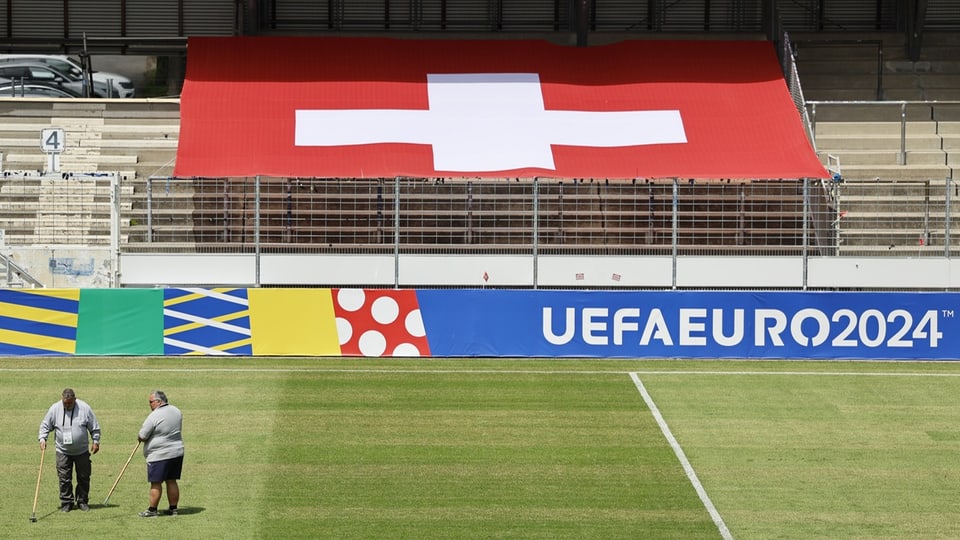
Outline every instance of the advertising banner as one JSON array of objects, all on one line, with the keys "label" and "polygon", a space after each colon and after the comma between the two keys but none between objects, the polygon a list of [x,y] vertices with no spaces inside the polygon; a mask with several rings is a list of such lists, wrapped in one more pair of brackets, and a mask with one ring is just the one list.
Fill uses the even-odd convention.
[{"label": "advertising banner", "polygon": [[618,357],[669,358],[825,358],[876,359],[960,359],[960,346],[955,309],[959,295],[946,293],[715,292],[434,291],[417,291],[432,352],[439,356]]},{"label": "advertising banner", "polygon": [[960,334],[955,305],[960,298],[956,293],[757,292],[472,290],[237,288],[199,289],[170,288],[166,289],[49,289],[0,291],[0,352],[6,355],[170,355],[414,357],[746,358],[751,359],[960,359]]}]

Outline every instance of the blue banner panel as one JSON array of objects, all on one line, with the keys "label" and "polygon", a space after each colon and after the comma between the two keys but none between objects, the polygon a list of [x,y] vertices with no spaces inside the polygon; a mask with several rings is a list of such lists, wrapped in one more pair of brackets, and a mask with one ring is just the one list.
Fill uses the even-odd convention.
[{"label": "blue banner panel", "polygon": [[592,291],[440,290],[417,290],[417,294],[432,356],[600,357],[900,359],[960,359],[960,323],[956,315],[960,294],[942,293],[758,292]]}]

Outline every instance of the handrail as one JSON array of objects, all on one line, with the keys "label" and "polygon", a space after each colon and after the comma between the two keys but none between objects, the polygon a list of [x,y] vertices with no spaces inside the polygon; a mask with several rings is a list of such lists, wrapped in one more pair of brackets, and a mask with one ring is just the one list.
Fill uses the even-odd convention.
[{"label": "handrail", "polygon": [[7,282],[9,287],[10,275],[11,273],[15,273],[23,280],[38,288],[43,288],[44,286],[40,281],[35,278],[25,269],[17,264],[10,258],[0,252],[0,259],[6,268],[7,272]]},{"label": "handrail", "polygon": [[783,31],[781,35],[781,50],[779,51],[781,56],[781,65],[787,85],[796,108],[801,117],[806,134],[812,147],[816,150],[816,144],[814,133],[811,128],[811,122],[808,113],[800,79],[794,55],[792,42],[787,31]]}]

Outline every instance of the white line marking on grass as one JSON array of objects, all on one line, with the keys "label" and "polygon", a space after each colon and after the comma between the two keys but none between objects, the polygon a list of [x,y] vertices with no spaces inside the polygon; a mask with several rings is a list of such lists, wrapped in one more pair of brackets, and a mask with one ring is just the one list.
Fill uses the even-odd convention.
[{"label": "white line marking on grass", "polygon": [[[172,368],[158,367],[126,368],[91,368],[71,367],[49,368],[25,367],[0,367],[0,372],[107,372],[112,373],[139,372],[174,372],[261,373],[384,373],[395,374],[406,373],[441,374],[445,373],[458,374],[516,374],[539,375],[704,375],[712,376],[723,375],[748,376],[806,376],[899,377],[960,377],[960,373],[890,372],[888,373],[849,372],[759,371],[671,370],[635,370],[631,371],[611,370],[528,370],[506,369],[470,369],[364,368],[312,368],[308,367],[274,368],[215,368],[193,367]],[[196,357],[183,357],[163,357],[171,359]]]},{"label": "white line marking on grass", "polygon": [[582,370],[573,371],[555,370],[535,370],[445,369],[394,369],[358,368],[203,368],[199,367],[175,368],[77,368],[70,367],[57,368],[0,368],[0,372],[107,372],[111,373],[170,372],[193,373],[197,372],[236,373],[374,373],[397,374],[487,374],[576,375],[624,375],[631,372],[625,371]]},{"label": "white line marking on grass", "polygon": [[[441,374],[445,373],[458,374],[516,374],[539,375],[702,375],[714,376],[723,375],[748,376],[829,376],[876,377],[960,377],[960,373],[891,372],[889,373],[847,372],[759,371],[670,370],[635,370],[631,371],[611,370],[528,370],[506,369],[451,369],[345,368],[241,368],[215,368],[193,367],[171,368],[157,367],[119,368],[91,368],[71,367],[49,368],[25,367],[0,367],[0,372],[107,372],[112,373],[139,372],[174,372],[261,373],[384,373],[395,374],[406,373]],[[174,359],[180,357],[164,357]]]},{"label": "white line marking on grass", "polygon": [[775,376],[779,375],[794,376],[806,375],[817,376],[876,376],[935,377],[960,377],[960,373],[936,373],[914,372],[885,372],[873,373],[869,372],[809,371],[739,371],[705,370],[640,370],[628,372],[646,375],[727,375],[752,376]]},{"label": "white line marking on grass", "polygon": [[681,447],[671,431],[652,398],[647,391],[636,372],[631,372],[630,375],[644,400],[668,442],[673,449],[687,476],[723,538],[727,540],[733,540],[733,537],[722,518],[710,499]]}]

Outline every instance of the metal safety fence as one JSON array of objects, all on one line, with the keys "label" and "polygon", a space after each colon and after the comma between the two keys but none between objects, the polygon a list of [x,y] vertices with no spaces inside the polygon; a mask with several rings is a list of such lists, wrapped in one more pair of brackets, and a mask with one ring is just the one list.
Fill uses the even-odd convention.
[{"label": "metal safety fence", "polygon": [[505,253],[654,255],[806,255],[885,254],[904,251],[913,254],[951,256],[952,184],[948,181],[934,182],[847,183],[840,180],[700,181],[675,179],[616,181],[593,179],[555,180],[517,180],[248,178],[212,179],[151,178],[133,192],[123,211],[123,251],[138,253],[161,252],[218,253]]},{"label": "metal safety fence", "polygon": [[8,175],[0,177],[0,246],[74,245],[110,247],[129,253],[413,253],[665,255],[954,256],[959,246],[954,227],[958,189],[951,179],[904,181],[782,180],[760,181],[627,180],[409,179],[222,178],[208,179],[155,178],[134,182],[120,182],[113,175]]},{"label": "metal safety fence", "polygon": [[[782,180],[760,181],[696,181],[676,179],[612,181],[593,179],[480,179],[154,178],[132,181],[101,173],[93,175],[8,174],[0,177],[0,253],[9,273],[45,285],[115,286],[130,282],[136,265],[120,271],[125,256],[243,255],[260,262],[261,256],[318,255],[341,265],[342,256],[376,256],[376,261],[404,259],[459,261],[520,260],[534,261],[534,280],[537,284],[536,261],[553,256],[572,256],[581,267],[586,261],[643,260],[703,261],[704,256],[715,258],[719,268],[729,268],[731,257],[756,265],[759,259],[841,260],[846,257],[951,259],[960,249],[953,228],[958,191],[951,179],[907,181]],[[541,284],[555,278],[542,276]]]}]

